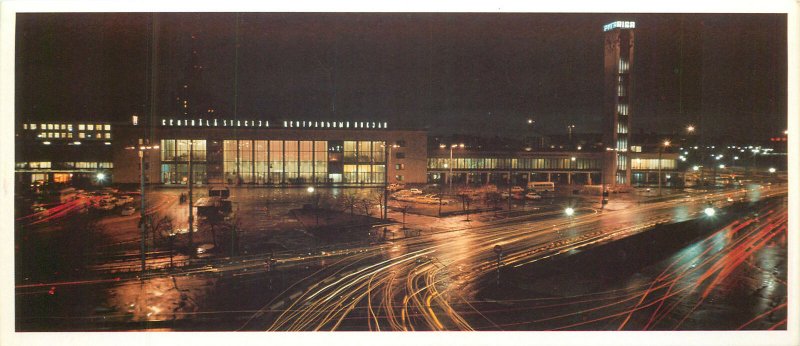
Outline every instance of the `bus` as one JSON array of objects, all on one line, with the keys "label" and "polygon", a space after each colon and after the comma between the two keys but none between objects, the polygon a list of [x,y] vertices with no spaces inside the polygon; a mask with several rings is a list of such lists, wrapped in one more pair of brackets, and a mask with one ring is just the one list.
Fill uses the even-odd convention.
[{"label": "bus", "polygon": [[554,192],[555,188],[554,187],[554,183],[552,182],[529,182],[528,185],[528,190],[535,192]]}]

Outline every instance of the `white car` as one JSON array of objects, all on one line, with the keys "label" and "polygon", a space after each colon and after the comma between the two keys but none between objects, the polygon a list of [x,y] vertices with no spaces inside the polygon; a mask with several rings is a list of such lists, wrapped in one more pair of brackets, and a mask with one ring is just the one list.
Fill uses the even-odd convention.
[{"label": "white car", "polygon": [[127,207],[123,209],[121,213],[122,216],[126,216],[133,215],[135,211],[135,208],[133,207]]},{"label": "white car", "polygon": [[525,195],[526,200],[527,199],[534,200],[538,200],[542,198],[542,196],[538,194],[531,192],[530,192]]},{"label": "white car", "polygon": [[422,190],[416,188],[412,188],[408,190],[411,194],[415,195],[419,195],[423,193]]}]

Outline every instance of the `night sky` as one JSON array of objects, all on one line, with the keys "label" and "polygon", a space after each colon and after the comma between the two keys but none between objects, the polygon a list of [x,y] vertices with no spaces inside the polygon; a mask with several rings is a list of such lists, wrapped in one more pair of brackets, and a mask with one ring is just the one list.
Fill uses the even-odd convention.
[{"label": "night sky", "polygon": [[[636,20],[635,77],[632,119],[634,131],[673,133],[691,122],[707,136],[725,135],[749,139],[762,139],[781,134],[786,127],[786,16],[782,14],[411,14],[238,14],[230,14],[158,14],[155,26],[152,14],[38,14],[17,14],[16,108],[17,120],[93,119],[107,121],[126,121],[133,113],[148,114],[151,103],[150,71],[156,67],[156,115],[178,117],[182,85],[188,85],[192,113],[200,116],[213,106],[217,118],[324,120],[386,120],[394,128],[428,129],[432,134],[465,133],[491,135],[520,135],[526,130],[525,119],[533,118],[540,133],[566,133],[566,124],[575,123],[577,132],[600,132],[603,89],[603,24],[617,20]],[[154,46],[158,64],[151,65]]]}]

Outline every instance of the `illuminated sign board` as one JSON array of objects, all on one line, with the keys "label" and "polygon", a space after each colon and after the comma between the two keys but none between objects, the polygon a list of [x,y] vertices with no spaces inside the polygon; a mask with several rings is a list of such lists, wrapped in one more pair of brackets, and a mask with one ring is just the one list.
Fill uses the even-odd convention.
[{"label": "illuminated sign board", "polygon": [[[259,128],[270,128],[270,122],[265,120],[220,119],[184,119],[162,118],[161,126],[168,127],[216,127]],[[314,129],[318,128],[331,129],[388,129],[388,122],[360,121],[319,121],[285,120],[281,122],[283,128],[310,128]]]},{"label": "illuminated sign board", "polygon": [[616,21],[611,23],[610,23],[603,26],[603,31],[605,32],[610,31],[616,29],[634,29],[635,27],[635,22],[631,21]]},{"label": "illuminated sign board", "polygon": [[162,118],[161,126],[180,127],[239,127],[262,128],[267,128],[270,126],[269,121],[260,120],[222,119],[182,119]]}]

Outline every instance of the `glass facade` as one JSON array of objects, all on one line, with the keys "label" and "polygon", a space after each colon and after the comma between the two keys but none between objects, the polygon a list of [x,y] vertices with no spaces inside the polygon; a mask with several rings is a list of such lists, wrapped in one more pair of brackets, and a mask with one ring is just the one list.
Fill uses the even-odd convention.
[{"label": "glass facade", "polygon": [[449,170],[452,163],[452,169],[459,170],[548,170],[598,170],[601,166],[601,160],[589,158],[578,158],[574,161],[567,157],[563,158],[453,158],[452,161],[448,158],[428,158],[428,169],[441,170]]},{"label": "glass facade", "polygon": [[[659,170],[659,159],[641,159],[637,158],[632,160],[632,170]],[[676,167],[676,160],[670,159],[665,159],[661,158],[661,170],[674,170]]]},{"label": "glass facade", "polygon": [[268,140],[223,140],[222,158],[224,177],[224,182],[228,184],[296,184],[319,183],[327,182],[328,174],[328,141]]},{"label": "glass facade", "polygon": [[167,184],[188,184],[189,162],[190,149],[191,150],[192,170],[192,178],[195,183],[203,184],[207,183],[206,163],[206,140],[193,140],[193,144],[191,140],[170,139],[161,140],[160,146],[161,154],[161,182]]},{"label": "glass facade", "polygon": [[344,155],[343,178],[343,183],[368,184],[379,184],[384,182],[385,170],[385,147],[383,141],[344,141]]}]

